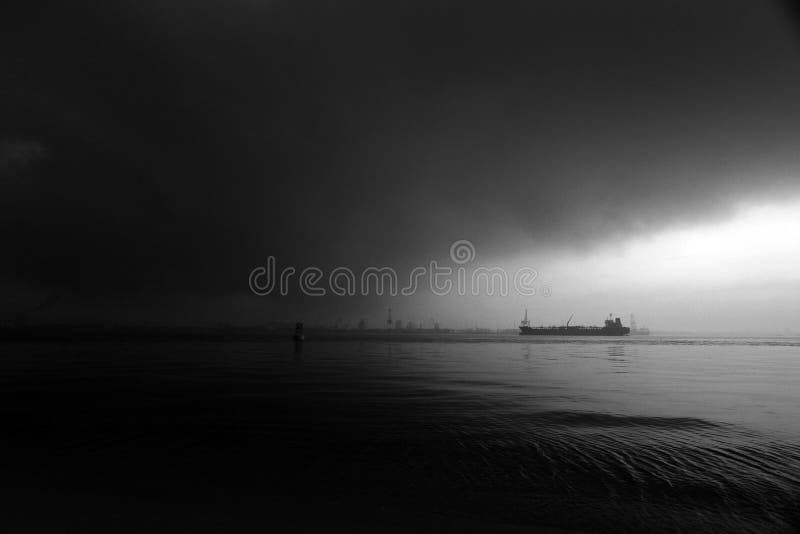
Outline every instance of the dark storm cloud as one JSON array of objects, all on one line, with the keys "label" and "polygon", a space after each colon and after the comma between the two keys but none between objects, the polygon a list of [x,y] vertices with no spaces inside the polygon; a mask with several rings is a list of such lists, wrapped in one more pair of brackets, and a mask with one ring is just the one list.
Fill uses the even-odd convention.
[{"label": "dark storm cloud", "polygon": [[670,2],[661,3],[533,2],[95,2],[5,7],[1,27],[3,85],[0,89],[2,199],[3,274],[30,284],[95,292],[141,290],[235,291],[243,289],[248,271],[271,253],[286,262],[355,264],[410,261],[446,251],[453,238],[470,238],[486,253],[513,255],[520,244],[581,249],[625,234],[650,232],[671,224],[724,215],[737,200],[776,197],[796,191],[800,126],[800,57],[788,18],[778,4]]}]

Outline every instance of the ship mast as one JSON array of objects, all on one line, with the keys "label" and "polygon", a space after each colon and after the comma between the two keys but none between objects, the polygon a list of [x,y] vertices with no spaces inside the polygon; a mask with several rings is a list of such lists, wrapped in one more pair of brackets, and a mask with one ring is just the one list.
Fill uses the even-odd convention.
[{"label": "ship mast", "polygon": [[527,327],[530,325],[530,321],[528,319],[528,312],[527,307],[525,310],[524,319],[521,321],[520,326]]}]

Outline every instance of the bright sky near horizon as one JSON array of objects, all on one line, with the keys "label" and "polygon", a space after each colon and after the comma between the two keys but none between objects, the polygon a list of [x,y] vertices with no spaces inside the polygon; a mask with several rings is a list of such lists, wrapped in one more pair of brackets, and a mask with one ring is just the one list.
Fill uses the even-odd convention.
[{"label": "bright sky near horizon", "polygon": [[540,265],[540,283],[552,289],[551,298],[527,300],[544,322],[557,322],[573,310],[578,312],[584,322],[599,322],[595,315],[612,312],[627,318],[628,312],[635,312],[653,326],[666,330],[717,331],[753,330],[765,332],[800,331],[797,322],[800,290],[800,200],[792,199],[784,202],[757,205],[742,203],[734,216],[726,220],[665,230],[647,237],[638,237],[613,248],[605,248],[585,255],[575,254],[559,257],[549,261],[541,256],[518,260],[519,264]]}]

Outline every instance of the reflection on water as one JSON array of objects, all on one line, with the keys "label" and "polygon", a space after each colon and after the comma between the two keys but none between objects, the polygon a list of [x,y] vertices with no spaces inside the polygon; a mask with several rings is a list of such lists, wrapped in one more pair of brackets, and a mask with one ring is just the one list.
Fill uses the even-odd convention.
[{"label": "reflection on water", "polygon": [[[279,477],[286,495],[296,489],[311,500],[317,492],[362,501],[378,500],[401,507],[496,521],[544,524],[593,531],[789,531],[800,517],[800,421],[795,414],[800,403],[800,343],[795,340],[665,339],[621,340],[485,338],[450,337],[436,340],[351,339],[299,343],[131,344],[121,348],[100,344],[75,346],[15,345],[0,365],[4,416],[16,426],[19,446],[50,431],[66,433],[63,462],[106,466],[102,458],[157,450],[171,462],[148,462],[160,475],[171,470],[176,479],[194,477],[200,464],[220,478],[246,472],[250,491],[270,492],[267,481]],[[35,407],[58,394],[60,404],[48,403],[49,418],[32,434],[23,402]],[[238,488],[243,481],[236,477],[227,487]],[[164,443],[181,454],[163,453]]]}]

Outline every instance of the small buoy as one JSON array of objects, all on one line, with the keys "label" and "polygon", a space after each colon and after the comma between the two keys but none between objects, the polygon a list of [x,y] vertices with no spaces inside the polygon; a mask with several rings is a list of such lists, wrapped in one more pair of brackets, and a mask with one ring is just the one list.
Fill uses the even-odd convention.
[{"label": "small buoy", "polygon": [[302,322],[297,322],[296,325],[294,334],[293,339],[297,342],[304,341],[304,337],[303,324]]}]

